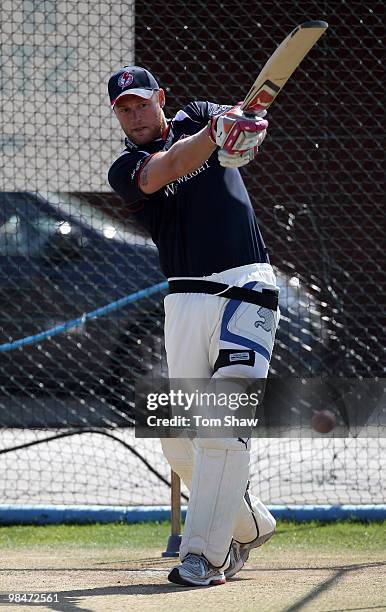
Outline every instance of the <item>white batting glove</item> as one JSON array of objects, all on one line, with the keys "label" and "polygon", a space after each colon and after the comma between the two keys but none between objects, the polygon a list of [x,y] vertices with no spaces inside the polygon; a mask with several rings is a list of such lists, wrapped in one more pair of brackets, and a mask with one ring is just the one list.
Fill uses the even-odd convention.
[{"label": "white batting glove", "polygon": [[256,157],[258,151],[258,147],[255,147],[246,151],[229,153],[223,149],[218,149],[218,157],[220,165],[224,167],[238,168],[246,165]]},{"label": "white batting glove", "polygon": [[266,130],[268,126],[268,122],[260,116],[244,113],[240,106],[236,106],[220,115],[211,117],[208,124],[209,128],[209,135],[213,142],[228,153],[241,152],[252,149],[261,145],[266,135]]}]

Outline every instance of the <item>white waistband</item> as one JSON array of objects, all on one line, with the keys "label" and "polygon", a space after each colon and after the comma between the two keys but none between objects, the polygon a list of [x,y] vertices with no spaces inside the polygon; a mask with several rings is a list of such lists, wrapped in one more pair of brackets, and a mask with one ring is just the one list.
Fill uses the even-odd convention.
[{"label": "white waistband", "polygon": [[254,263],[246,265],[222,271],[223,272],[214,273],[208,276],[196,277],[190,277],[186,276],[180,277],[174,277],[168,278],[168,281],[177,280],[205,280],[214,282],[235,283],[243,279],[247,276],[256,274],[262,277],[261,279],[272,284],[272,277],[274,280],[274,273],[271,265],[267,263]]}]

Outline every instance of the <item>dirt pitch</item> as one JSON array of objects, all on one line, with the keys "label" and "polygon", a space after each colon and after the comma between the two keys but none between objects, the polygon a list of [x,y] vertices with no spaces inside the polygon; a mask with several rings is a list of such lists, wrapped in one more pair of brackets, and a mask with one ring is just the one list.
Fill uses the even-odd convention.
[{"label": "dirt pitch", "polygon": [[[47,605],[29,604],[35,610],[86,611],[121,612],[125,611],[190,612],[207,611],[266,612],[318,611],[323,612],[352,611],[386,611],[386,561],[382,554],[347,551],[333,556],[298,550],[292,552],[272,550],[268,547],[252,553],[246,568],[225,585],[211,588],[176,587],[167,582],[167,574],[174,560],[160,558],[159,551],[154,550],[130,552],[131,559],[127,560],[127,551],[121,549],[104,552],[100,550],[84,550],[75,555],[73,550],[9,551],[0,561],[0,593],[57,593],[59,602]],[[28,609],[27,605],[9,604],[2,594],[0,608],[15,612]]]}]

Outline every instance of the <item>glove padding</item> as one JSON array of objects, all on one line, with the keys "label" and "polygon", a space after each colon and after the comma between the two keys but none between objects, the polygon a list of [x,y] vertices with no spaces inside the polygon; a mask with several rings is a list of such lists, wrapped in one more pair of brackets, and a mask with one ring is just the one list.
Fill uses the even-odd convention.
[{"label": "glove padding", "polygon": [[268,122],[260,116],[248,114],[244,114],[240,106],[235,106],[221,115],[213,116],[209,122],[209,133],[212,141],[222,149],[228,153],[241,152],[252,149],[261,145],[266,135],[266,130],[268,126]]},{"label": "glove padding", "polygon": [[238,168],[246,165],[255,158],[258,152],[258,148],[257,146],[246,151],[229,153],[223,149],[218,149],[218,157],[220,165],[224,167]]}]

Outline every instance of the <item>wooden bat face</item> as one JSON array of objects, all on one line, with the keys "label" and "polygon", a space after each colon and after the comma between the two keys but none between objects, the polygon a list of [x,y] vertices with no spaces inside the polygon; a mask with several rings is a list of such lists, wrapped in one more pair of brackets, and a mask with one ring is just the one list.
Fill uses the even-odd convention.
[{"label": "wooden bat face", "polygon": [[329,26],[325,21],[309,21],[300,25],[291,32],[278,47],[266,63],[245,98],[241,107],[244,111],[257,113],[260,111],[268,109],[289,78],[303,59]]}]

